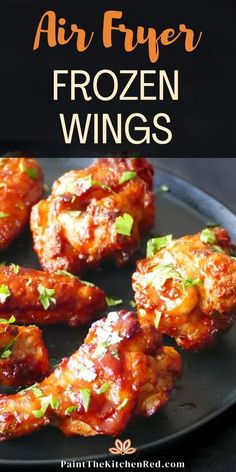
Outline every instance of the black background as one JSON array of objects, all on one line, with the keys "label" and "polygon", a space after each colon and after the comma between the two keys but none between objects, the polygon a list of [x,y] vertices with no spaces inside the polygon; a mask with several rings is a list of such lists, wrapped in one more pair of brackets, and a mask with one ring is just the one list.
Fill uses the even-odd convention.
[{"label": "black background", "polygon": [[[1,60],[0,93],[0,152],[19,150],[46,157],[71,155],[88,156],[125,152],[137,152],[152,156],[200,156],[229,157],[235,155],[235,78],[236,4],[235,0],[162,1],[156,0],[135,1],[115,0],[92,1],[66,0],[4,0],[0,6],[0,56]],[[70,102],[66,96],[59,102],[52,102],[52,72],[54,68],[63,69],[85,69],[92,74],[105,67],[117,71],[122,68],[135,69],[166,69],[168,73],[178,68],[180,76],[180,98],[178,102],[169,100],[162,102],[120,102],[116,100],[109,102],[84,102],[80,101]],[[58,112],[64,112],[68,117],[72,113],[79,113],[83,117],[89,112],[106,112],[112,115],[121,112],[126,116],[133,112],[140,112],[147,116],[150,125],[155,113],[164,112],[170,115],[173,138],[171,143],[162,146],[155,144],[135,146],[124,141],[120,147],[111,142],[105,146],[93,145],[91,135],[87,145],[79,145],[75,138],[72,145],[65,145],[58,116]],[[120,9],[124,11],[124,22],[129,26],[134,27],[138,25],[153,26],[161,32],[166,27],[177,27],[181,22],[203,34],[199,47],[191,54],[184,52],[182,39],[168,47],[162,47],[158,64],[152,64],[148,61],[146,47],[137,49],[133,54],[124,53],[121,48],[121,42],[116,35],[115,48],[105,50],[100,42],[103,14],[107,9]],[[41,49],[33,53],[33,44],[36,28],[41,15],[48,9],[56,10],[58,17],[64,16],[69,24],[73,22],[96,32],[94,41],[86,53],[80,54],[76,52],[74,42],[64,47],[50,48],[43,41]]]}]

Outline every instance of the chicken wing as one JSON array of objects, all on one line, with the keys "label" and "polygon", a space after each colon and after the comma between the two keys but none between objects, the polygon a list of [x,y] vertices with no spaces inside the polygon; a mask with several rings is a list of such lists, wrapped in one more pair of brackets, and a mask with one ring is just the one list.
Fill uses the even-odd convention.
[{"label": "chicken wing", "polygon": [[129,421],[135,414],[148,416],[153,414],[166,404],[175,382],[181,374],[181,360],[179,355],[172,347],[162,347],[161,337],[152,327],[142,332],[137,319],[133,313],[122,312],[110,313],[107,318],[93,324],[85,341],[78,351],[69,358],[64,359],[52,374],[40,384],[33,388],[14,395],[0,395],[0,436],[1,440],[28,434],[50,424],[58,427],[67,435],[118,435],[125,427]]},{"label": "chicken wing", "polygon": [[98,266],[105,261],[113,260],[116,266],[122,266],[128,261],[138,247],[141,237],[152,228],[154,220],[154,199],[152,191],[153,168],[144,158],[105,158],[96,160],[89,168],[82,170],[75,170],[65,174],[53,185],[52,194],[47,200],[43,200],[33,207],[31,218],[31,229],[33,233],[34,247],[43,269],[52,272],[59,269],[82,273],[89,268]]},{"label": "chicken wing", "polygon": [[1,158],[0,161],[0,251],[5,250],[22,231],[29,219],[32,206],[39,201],[43,194],[43,174],[39,165],[36,161],[28,158]]},{"label": "chicken wing", "polygon": [[56,274],[50,274],[36,270],[21,268],[13,264],[7,267],[0,266],[0,317],[5,318],[9,318],[9,314],[15,316],[17,323],[22,324],[35,324],[46,325],[59,323],[63,323],[73,327],[90,322],[100,312],[106,308],[106,299],[105,294],[102,290],[87,282],[83,282],[69,273],[63,271]]},{"label": "chicken wing", "polygon": [[38,327],[34,326],[23,327],[17,326],[11,324],[11,318],[14,322],[14,317],[10,317],[10,323],[5,323],[1,319],[0,330],[0,385],[17,388],[30,385],[35,382],[43,380],[50,372],[48,353],[43,341],[41,331]]},{"label": "chicken wing", "polygon": [[213,229],[207,228],[200,233],[193,236],[186,236],[176,240],[171,240],[171,236],[151,240],[149,244],[149,252],[157,250],[156,254],[149,258],[138,262],[136,272],[133,277],[133,285],[140,323],[143,328],[154,324],[160,333],[174,337],[179,345],[186,349],[199,350],[212,343],[218,333],[228,330],[234,322],[236,313],[236,260],[232,256],[234,247],[227,233],[223,228],[218,227]]}]

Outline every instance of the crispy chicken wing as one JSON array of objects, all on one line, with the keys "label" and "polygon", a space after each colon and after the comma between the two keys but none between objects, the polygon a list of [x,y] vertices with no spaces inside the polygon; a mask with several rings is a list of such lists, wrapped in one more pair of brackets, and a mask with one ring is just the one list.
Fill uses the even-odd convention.
[{"label": "crispy chicken wing", "polygon": [[227,233],[223,228],[218,227],[214,229],[205,229],[200,233],[193,236],[186,236],[176,240],[170,241],[170,237],[153,240],[153,245],[167,245],[160,250],[152,257],[138,262],[136,272],[133,277],[133,284],[140,322],[143,327],[155,324],[160,333],[174,337],[179,345],[186,349],[198,350],[212,343],[218,333],[228,330],[234,322],[236,313],[236,261],[232,256],[234,248]]},{"label": "crispy chicken wing", "polygon": [[47,200],[43,200],[33,207],[31,218],[31,228],[33,233],[34,247],[43,268],[50,272],[60,269],[81,273],[89,268],[98,266],[104,261],[114,260],[116,266],[122,266],[128,261],[138,246],[142,236],[152,228],[154,219],[154,199],[152,191],[153,168],[144,158],[105,158],[96,160],[89,168],[82,170],[75,170],[67,173],[54,183],[51,196]]},{"label": "crispy chicken wing", "polygon": [[69,273],[63,272],[52,274],[30,269],[21,268],[12,264],[8,267],[0,266],[0,317],[5,318],[9,318],[9,314],[16,317],[17,323],[24,324],[34,323],[45,325],[60,323],[64,323],[74,327],[91,321],[100,312],[106,307],[106,300],[105,293],[100,289],[87,282],[83,282]]},{"label": "crispy chicken wing", "polygon": [[85,341],[78,351],[69,358],[64,359],[52,374],[40,384],[30,390],[24,391],[14,395],[1,395],[0,400],[0,439],[4,440],[10,438],[28,434],[50,424],[58,427],[67,435],[79,435],[88,436],[101,434],[110,435],[117,435],[123,430],[128,422],[135,414],[147,416],[152,415],[162,407],[167,401],[175,382],[181,374],[181,362],[179,354],[172,347],[162,347],[162,342],[159,334],[152,327],[142,331],[136,318],[132,312],[109,313],[107,318],[93,324]]},{"label": "crispy chicken wing", "polygon": [[35,326],[22,327],[6,323],[1,322],[0,327],[0,386],[16,387],[15,388],[31,385],[35,382],[43,380],[50,372],[48,353],[43,341],[41,330]]},{"label": "crispy chicken wing", "polygon": [[0,251],[4,251],[21,232],[29,219],[32,206],[39,201],[43,194],[43,174],[39,165],[36,161],[28,158],[1,158],[0,161]]}]

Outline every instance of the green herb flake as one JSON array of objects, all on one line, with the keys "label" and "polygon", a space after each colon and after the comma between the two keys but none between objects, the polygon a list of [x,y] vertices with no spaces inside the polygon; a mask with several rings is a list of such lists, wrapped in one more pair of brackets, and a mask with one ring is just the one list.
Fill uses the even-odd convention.
[{"label": "green herb flake", "polygon": [[41,397],[40,400],[41,404],[41,408],[38,410],[33,410],[33,412],[32,412],[35,418],[40,419],[44,416],[49,406],[54,410],[58,408],[60,404],[58,400],[56,399],[51,395],[50,395],[46,397]]},{"label": "green herb flake", "polygon": [[160,322],[162,314],[161,312],[157,312],[156,310],[155,314],[154,323],[155,328],[158,329]]},{"label": "green herb flake", "polygon": [[137,305],[135,301],[134,300],[130,300],[129,303],[129,304],[132,308],[136,308]]},{"label": "green herb flake", "polygon": [[48,310],[51,304],[56,304],[56,300],[53,296],[55,293],[55,291],[56,290],[47,288],[41,285],[40,284],[37,288],[38,292],[40,295],[39,300],[43,306],[44,308],[44,310]]},{"label": "green herb flake", "polygon": [[5,359],[9,358],[12,353],[12,349],[14,346],[17,340],[17,337],[13,338],[1,351],[0,357],[1,359]]},{"label": "green herb flake", "polygon": [[36,398],[39,398],[43,397],[43,393],[36,385],[34,387],[33,385],[30,389],[30,391],[31,389]]},{"label": "green herb flake", "polygon": [[26,287],[28,287],[32,282],[32,278],[28,278],[27,282],[26,283]]},{"label": "green herb flake", "polygon": [[81,216],[82,212],[82,211],[75,210],[71,210],[67,212],[67,214],[75,218],[77,218]]},{"label": "green herb flake", "polygon": [[184,282],[184,286],[187,288],[197,286],[201,286],[203,282],[202,281],[200,278],[197,278],[193,279],[186,279]]},{"label": "green herb flake", "polygon": [[10,297],[11,293],[7,285],[4,284],[0,286],[0,302],[1,304],[5,303],[6,299]]},{"label": "green herb flake", "polygon": [[236,260],[236,257],[235,256],[231,256],[231,259]]},{"label": "green herb flake", "polygon": [[77,411],[77,406],[72,406],[68,407],[65,411],[65,415],[70,416],[71,414],[72,413],[76,411]]},{"label": "green herb flake", "polygon": [[12,315],[8,320],[0,318],[0,324],[12,324],[16,322],[16,320],[15,316]]},{"label": "green herb flake", "polygon": [[59,270],[54,273],[57,275],[65,276],[71,279],[77,279],[79,278],[75,275],[65,270]]},{"label": "green herb flake", "polygon": [[172,279],[179,281],[183,281],[183,278],[177,270],[170,264],[168,265],[158,265],[150,275],[149,279],[151,284],[156,286],[159,288],[161,288],[167,280]]},{"label": "green herb flake", "polygon": [[96,389],[96,393],[99,395],[106,393],[107,393],[108,389],[109,391],[110,386],[109,382],[105,382],[97,391]]},{"label": "green herb flake", "polygon": [[117,411],[120,411],[124,409],[128,402],[128,398],[125,398],[119,406],[118,405]]},{"label": "green herb flake", "polygon": [[20,269],[20,266],[13,263],[10,265],[10,266],[12,270],[15,274],[18,274]]},{"label": "green herb flake", "polygon": [[213,245],[212,248],[213,252],[221,253],[225,254],[224,250],[219,246],[217,245]]},{"label": "green herb flake", "polygon": [[170,245],[173,237],[171,234],[162,237],[154,238],[150,239],[147,244],[147,256],[148,258],[152,257],[160,250]]},{"label": "green herb flake", "polygon": [[88,412],[89,407],[91,399],[91,390],[87,388],[84,388],[79,390],[80,395],[83,405],[85,412]]},{"label": "green herb flake", "polygon": [[3,219],[9,217],[10,215],[11,214],[7,213],[0,211],[0,218]]},{"label": "green herb flake", "polygon": [[221,226],[217,223],[213,222],[207,222],[206,225],[207,228],[213,228]]},{"label": "green herb flake", "polygon": [[92,283],[87,281],[81,280],[80,281],[80,282],[88,286],[89,287],[95,287],[95,284]]},{"label": "green herb flake", "polygon": [[47,193],[49,193],[50,189],[48,185],[49,184],[44,183],[43,186],[44,191]]},{"label": "green herb flake", "polygon": [[115,359],[120,360],[120,357],[117,349],[115,349],[111,351],[111,354]]},{"label": "green herb flake", "polygon": [[165,193],[170,191],[169,187],[165,184],[162,184],[157,190],[158,192],[162,192]]},{"label": "green herb flake", "polygon": [[134,171],[126,171],[125,173],[124,171],[120,179],[119,184],[122,184],[127,182],[133,179],[137,176],[137,173]]},{"label": "green herb flake", "polygon": [[121,299],[115,299],[108,297],[106,297],[106,300],[108,307],[117,306],[123,303],[123,300]]},{"label": "green herb flake", "polygon": [[21,160],[19,164],[19,168],[20,172],[24,173],[25,174],[30,178],[33,180],[37,180],[38,178],[38,169],[29,167],[25,167],[25,166],[22,160]]},{"label": "green herb flake", "polygon": [[7,262],[6,264],[6,261],[2,261],[0,264],[0,266],[6,266]]},{"label": "green herb flake", "polygon": [[200,238],[200,239],[203,243],[210,244],[214,244],[216,241],[216,237],[214,233],[211,229],[207,228],[205,228],[205,229],[201,231]]},{"label": "green herb flake", "polygon": [[122,216],[120,216],[116,218],[115,227],[117,233],[126,236],[130,236],[132,231],[134,220],[132,216],[126,213]]}]

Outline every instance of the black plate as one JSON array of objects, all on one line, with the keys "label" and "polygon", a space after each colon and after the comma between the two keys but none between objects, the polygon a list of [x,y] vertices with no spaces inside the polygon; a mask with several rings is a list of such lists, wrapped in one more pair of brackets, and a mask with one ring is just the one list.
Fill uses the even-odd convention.
[{"label": "black plate", "polygon": [[[218,415],[232,405],[236,399],[235,375],[236,371],[236,327],[219,339],[214,347],[204,352],[196,354],[183,352],[184,374],[183,378],[178,384],[167,406],[157,415],[148,419],[137,419],[130,424],[122,437],[132,439],[133,446],[142,451],[154,446],[157,448],[168,444],[202,425]],[[170,193],[157,193],[157,205],[156,234],[172,233],[176,236],[196,232],[205,226],[206,222],[217,222],[229,230],[234,240],[236,240],[236,220],[235,215],[210,196],[188,183],[165,172],[157,170],[155,180],[156,190],[163,183],[169,185]],[[115,441],[108,437],[83,438],[79,437],[66,438],[57,429],[45,428],[31,436],[0,443],[0,465],[28,465],[57,464],[61,460],[107,458],[109,449]],[[71,329],[67,327],[58,326],[45,328],[45,340],[48,346],[53,367],[64,355],[69,355],[78,349],[86,334],[87,329]],[[133,266],[122,270],[111,270],[88,275],[87,279],[99,284],[112,297],[123,298],[125,307],[130,309],[129,302],[133,297],[130,281]],[[13,245],[9,251],[1,257],[8,262],[14,262],[27,267],[39,267],[36,257],[33,253],[30,234],[26,231],[19,241]],[[64,159],[60,158],[40,159],[46,177],[46,181],[49,185],[59,176],[69,169],[88,166],[92,159],[82,158]]]}]

